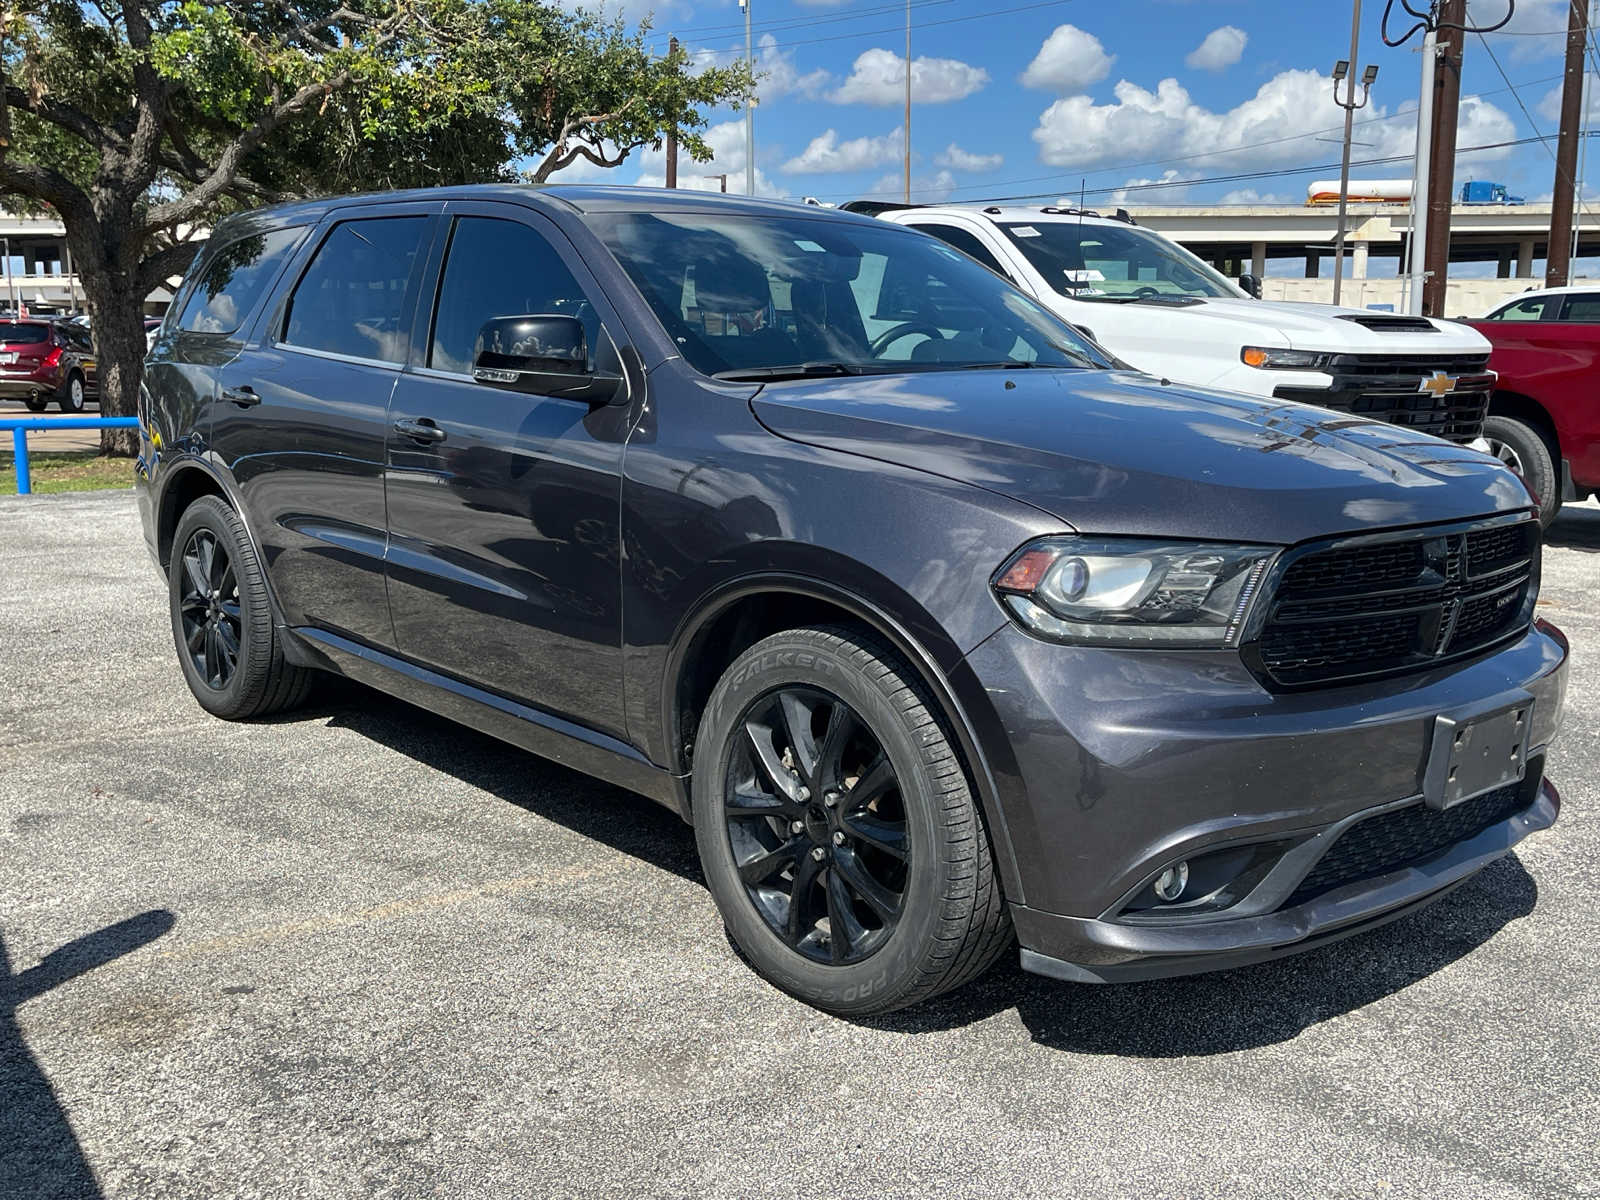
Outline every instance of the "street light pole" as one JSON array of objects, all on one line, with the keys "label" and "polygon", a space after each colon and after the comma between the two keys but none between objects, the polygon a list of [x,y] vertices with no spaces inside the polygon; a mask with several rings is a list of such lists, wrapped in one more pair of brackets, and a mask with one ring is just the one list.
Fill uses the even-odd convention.
[{"label": "street light pole", "polygon": [[[1335,100],[1345,111],[1337,226],[1334,261],[1333,304],[1340,304],[1347,225],[1349,177],[1354,111],[1366,105],[1370,95],[1370,88],[1378,73],[1377,65],[1369,65],[1361,78],[1362,94],[1358,103],[1355,96],[1362,0],[1353,0],[1352,31],[1349,59],[1336,62],[1333,75]],[[1348,75],[1348,82],[1345,99],[1339,99],[1339,84]]]},{"label": "street light pole", "polygon": [[1422,60],[1412,198],[1411,205],[1412,217],[1406,311],[1409,315],[1418,316],[1422,314],[1423,290],[1427,275],[1425,251],[1428,221],[1428,190],[1431,172],[1433,96],[1437,51],[1437,34],[1431,24],[1425,33],[1422,44]]},{"label": "street light pole", "polygon": [[[755,193],[753,110],[756,101],[753,94],[747,98],[745,123],[746,161],[746,194],[753,197]],[[752,35],[751,30],[751,0],[739,0],[739,4],[745,15],[746,50],[747,66],[752,76],[754,72]]]},{"label": "street light pole", "polygon": [[908,206],[911,202],[911,121],[912,87],[911,30],[911,0],[906,0],[905,43],[906,50],[905,55],[906,72],[905,79],[904,150],[904,201]]}]

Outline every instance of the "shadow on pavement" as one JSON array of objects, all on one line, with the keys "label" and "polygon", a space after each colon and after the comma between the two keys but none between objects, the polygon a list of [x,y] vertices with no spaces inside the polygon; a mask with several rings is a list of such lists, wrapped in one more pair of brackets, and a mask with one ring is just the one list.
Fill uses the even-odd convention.
[{"label": "shadow on pavement", "polygon": [[168,910],[151,910],[83,936],[51,952],[39,964],[13,975],[4,939],[0,936],[0,1148],[0,1196],[48,1200],[101,1196],[100,1189],[53,1089],[27,1048],[16,1020],[16,1006],[155,940],[173,927],[177,918]]},{"label": "shadow on pavement", "polygon": [[1546,546],[1568,548],[1586,551],[1600,551],[1600,512],[1590,507],[1569,506],[1565,507],[1555,521],[1545,532],[1544,538]]},{"label": "shadow on pavement", "polygon": [[1230,971],[1142,983],[1100,986],[1061,983],[1023,973],[1012,956],[977,983],[933,1003],[872,1022],[875,1027],[909,1033],[967,1025],[1013,1007],[1038,1044],[1078,1053],[1157,1058],[1221,1054],[1288,1041],[1313,1024],[1368,1006],[1423,979],[1475,950],[1511,921],[1528,914],[1535,905],[1538,887],[1514,854],[1499,861],[1430,908],[1366,934],[1298,956]]}]

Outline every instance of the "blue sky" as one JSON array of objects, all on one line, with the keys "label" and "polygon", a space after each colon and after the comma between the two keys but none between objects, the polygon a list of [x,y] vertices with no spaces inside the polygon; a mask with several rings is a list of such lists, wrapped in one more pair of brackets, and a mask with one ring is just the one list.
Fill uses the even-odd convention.
[{"label": "blue sky", "polygon": [[[1350,8],[1337,0],[1059,0],[912,0],[914,109],[912,123],[914,200],[1076,195],[1085,178],[1090,204],[1303,201],[1307,183],[1338,168],[1210,183],[1217,178],[1337,163],[1342,112],[1332,99],[1329,70],[1348,53]],[[904,14],[887,0],[752,0],[759,68],[767,72],[755,118],[760,192],[838,201],[869,195],[898,199],[901,173]],[[1555,134],[1567,0],[1519,0],[1513,23],[1502,33],[1467,40],[1459,145],[1464,147]],[[1382,0],[1366,0],[1360,60],[1381,67],[1369,107],[1358,113],[1354,159],[1402,156],[1408,161],[1354,169],[1356,177],[1408,177],[1419,75],[1418,37],[1401,49],[1386,48],[1378,37]],[[654,38],[673,34],[706,60],[743,54],[743,16],[735,0],[620,0],[630,20],[654,10]],[[1551,155],[1538,144],[1461,156],[1457,178],[1493,179],[1532,199],[1549,196],[1554,175]],[[680,182],[687,185],[730,171],[729,190],[743,190],[743,117],[719,110],[709,114],[715,163],[682,162]],[[644,151],[609,173],[583,167],[558,178],[660,183],[664,155]],[[1471,0],[1468,19],[1491,24],[1505,13],[1506,0]]]}]

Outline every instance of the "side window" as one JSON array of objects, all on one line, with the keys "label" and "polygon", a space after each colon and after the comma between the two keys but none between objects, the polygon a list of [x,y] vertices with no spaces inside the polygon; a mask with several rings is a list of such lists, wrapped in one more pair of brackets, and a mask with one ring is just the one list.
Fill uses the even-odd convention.
[{"label": "side window", "polygon": [[972,232],[954,226],[935,224],[919,224],[912,227],[938,238],[1002,277],[1010,279],[1009,275],[994,256]]},{"label": "side window", "polygon": [[450,237],[426,364],[438,370],[465,374],[471,371],[479,331],[489,319],[527,315],[559,315],[576,317],[585,324],[591,363],[599,340],[600,321],[598,313],[556,251],[542,235],[518,221],[468,216],[457,218]]},{"label": "side window", "polygon": [[1550,297],[1538,297],[1517,301],[1504,307],[1491,315],[1488,319],[1500,321],[1517,321],[1524,322],[1545,320],[1545,309],[1550,302]]},{"label": "side window", "polygon": [[349,220],[333,227],[297,284],[288,304],[282,340],[289,345],[344,356],[395,363],[406,360],[405,294],[429,219],[423,215]]},{"label": "side window", "polygon": [[1600,323],[1600,294],[1592,293],[1573,293],[1566,296],[1559,320],[1568,323]]},{"label": "side window", "polygon": [[177,323],[179,329],[198,333],[227,334],[235,332],[252,309],[303,232],[300,228],[287,228],[249,235],[231,242],[209,257],[201,275],[187,298]]}]

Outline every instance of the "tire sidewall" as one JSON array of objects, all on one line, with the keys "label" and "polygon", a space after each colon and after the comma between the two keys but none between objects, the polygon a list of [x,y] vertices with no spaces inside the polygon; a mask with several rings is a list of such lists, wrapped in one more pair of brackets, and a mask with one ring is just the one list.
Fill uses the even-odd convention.
[{"label": "tire sidewall", "polygon": [[69,378],[62,392],[60,400],[60,406],[63,411],[70,413],[81,413],[86,407],[82,378],[74,372]]},{"label": "tire sidewall", "polygon": [[[237,519],[223,502],[213,497],[202,497],[186,510],[179,522],[172,543],[172,556],[168,566],[170,624],[180,666],[197,703],[216,716],[230,717],[243,710],[253,679],[254,648],[264,597],[252,596],[243,557],[251,552],[237,527]],[[210,531],[229,554],[238,584],[241,617],[240,642],[236,668],[226,687],[213,689],[195,668],[188,653],[182,628],[181,603],[184,586],[183,555],[192,536],[201,529]]]},{"label": "tire sidewall", "polygon": [[1484,436],[1511,445],[1525,467],[1524,481],[1537,496],[1541,523],[1548,526],[1561,507],[1559,482],[1553,457],[1547,444],[1535,429],[1514,418],[1492,415],[1485,419]]},{"label": "tire sidewall", "polygon": [[[936,803],[937,788],[921,748],[903,715],[880,684],[902,685],[893,674],[875,682],[844,655],[805,638],[780,636],[763,642],[739,658],[715,689],[706,709],[694,755],[693,798],[696,839],[709,888],[736,944],[766,978],[805,1001],[834,1012],[881,1011],[917,983],[926,964],[948,883],[934,834],[941,816]],[[868,726],[895,768],[908,820],[911,859],[902,918],[887,944],[859,963],[838,966],[810,961],[784,943],[755,908],[737,874],[724,816],[724,782],[734,744],[731,735],[750,704],[782,686],[813,686],[845,701]],[[936,724],[928,724],[923,734],[943,738]]]}]

